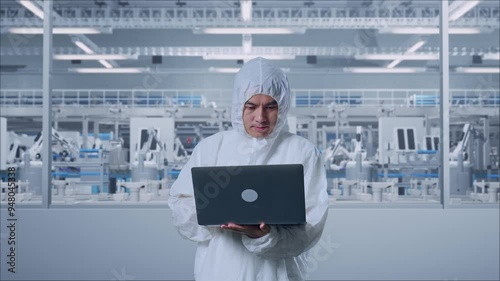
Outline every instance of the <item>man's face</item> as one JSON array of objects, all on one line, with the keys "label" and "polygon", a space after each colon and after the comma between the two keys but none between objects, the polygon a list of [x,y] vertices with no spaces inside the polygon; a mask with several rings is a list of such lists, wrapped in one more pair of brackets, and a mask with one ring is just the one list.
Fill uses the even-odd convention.
[{"label": "man's face", "polygon": [[263,138],[269,135],[273,130],[277,122],[278,114],[278,105],[276,101],[270,96],[261,94],[258,94],[253,96],[245,103],[243,111],[243,121],[246,132],[253,137],[258,138]]}]

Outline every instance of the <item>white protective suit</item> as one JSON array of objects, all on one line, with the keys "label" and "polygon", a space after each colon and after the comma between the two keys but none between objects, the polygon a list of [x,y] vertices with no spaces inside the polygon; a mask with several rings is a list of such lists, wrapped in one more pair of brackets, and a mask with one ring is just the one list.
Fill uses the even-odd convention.
[{"label": "white protective suit", "polygon": [[[256,58],[245,63],[236,77],[232,105],[232,122],[233,130],[218,133],[203,140],[195,148],[188,162],[171,188],[169,205],[173,213],[173,222],[182,236],[198,243],[195,261],[195,280],[200,281],[264,281],[305,280],[307,271],[307,251],[319,241],[323,230],[327,214],[328,204],[326,174],[319,152],[311,142],[301,137],[287,132],[285,124],[290,102],[290,92],[287,79],[282,70],[264,58]],[[205,166],[261,165],[264,164],[303,164],[305,177],[306,225],[296,226],[288,226],[270,225],[271,232],[257,239],[253,239],[241,234],[215,227],[199,226],[197,220],[190,167]],[[263,139],[252,138],[244,129],[242,115],[245,102],[256,94],[264,94],[272,96],[278,103],[278,120],[273,132]]]}]

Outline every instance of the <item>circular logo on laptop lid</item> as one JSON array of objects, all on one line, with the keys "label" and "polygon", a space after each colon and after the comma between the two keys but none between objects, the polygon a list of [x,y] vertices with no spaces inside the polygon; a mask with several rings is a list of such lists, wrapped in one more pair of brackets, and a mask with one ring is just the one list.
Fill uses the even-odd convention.
[{"label": "circular logo on laptop lid", "polygon": [[258,194],[255,190],[251,189],[245,189],[241,194],[242,199],[245,201],[250,203],[256,201],[258,197]]}]

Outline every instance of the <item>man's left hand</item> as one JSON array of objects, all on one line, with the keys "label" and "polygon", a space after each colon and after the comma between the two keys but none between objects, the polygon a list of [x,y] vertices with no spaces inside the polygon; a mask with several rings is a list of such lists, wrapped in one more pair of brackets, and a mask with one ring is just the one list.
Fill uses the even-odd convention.
[{"label": "man's left hand", "polygon": [[265,224],[263,221],[260,225],[240,225],[232,223],[224,224],[220,225],[222,229],[227,229],[227,230],[243,234],[248,236],[249,237],[254,239],[259,238],[264,236],[268,233],[270,232],[270,226]]}]

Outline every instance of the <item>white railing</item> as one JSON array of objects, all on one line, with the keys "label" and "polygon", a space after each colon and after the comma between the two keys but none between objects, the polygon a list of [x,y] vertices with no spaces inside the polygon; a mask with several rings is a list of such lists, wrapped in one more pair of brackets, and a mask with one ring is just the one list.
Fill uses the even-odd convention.
[{"label": "white railing", "polygon": [[[266,55],[321,56],[335,56],[350,57],[360,55],[398,55],[408,52],[409,47],[369,47],[349,46],[266,46],[265,47],[253,46],[252,51],[249,55]],[[209,55],[241,55],[246,54],[242,47],[228,46],[164,46],[160,47],[152,46],[130,46],[126,47],[100,47],[99,52],[103,55],[129,55],[148,56],[152,55],[171,56],[195,56],[199,57]],[[473,55],[490,56],[495,57],[499,55],[500,51],[500,46],[480,47],[482,48],[462,46],[449,47],[450,57],[469,57]],[[0,56],[41,56],[43,53],[43,47],[25,46],[3,46],[0,50]],[[57,55],[64,54],[85,54],[79,47],[53,47],[53,53]],[[440,47],[422,47],[416,54],[434,55],[439,57]],[[188,69],[174,70],[173,73],[181,73],[184,71],[196,70],[198,69]],[[155,69],[160,72],[166,70]]]},{"label": "white railing", "polygon": [[[185,28],[225,26],[230,27],[293,27],[338,29],[347,28],[375,28],[403,26],[437,26],[439,17],[439,6],[413,7],[406,7],[390,4],[385,7],[343,7],[339,6],[327,7],[254,7],[252,11],[252,22],[241,21],[240,9],[231,5],[227,5],[222,2],[218,5],[210,2],[209,7],[137,7],[115,8],[77,7],[72,6],[60,7],[54,7],[59,16],[54,19],[54,26],[76,26],[80,27],[93,26],[106,26],[112,28]],[[459,19],[451,23],[452,26],[468,26],[483,27],[498,26],[499,7],[492,1],[486,1],[468,12]],[[23,26],[40,27],[42,22],[30,12],[22,7],[6,7],[0,8],[0,24],[4,27],[16,27]],[[387,1],[397,3],[399,1]]]},{"label": "white railing", "polygon": [[[117,105],[129,107],[162,107],[171,106],[200,108],[207,107],[207,102],[204,94],[212,91],[204,90],[139,90],[117,89],[59,89],[53,90],[52,101],[53,106],[103,107]],[[43,98],[42,90],[35,89],[29,90],[4,89],[0,91],[0,106],[35,107],[41,106]]]},{"label": "white railing", "polygon": [[[292,107],[319,107],[335,105],[340,105],[348,107],[367,107],[390,106],[399,107],[403,106],[410,107],[439,107],[439,90],[433,89],[351,89],[333,90],[330,89],[326,90],[297,90],[293,91]],[[500,107],[500,99],[499,90],[471,89],[450,90],[450,106]]]},{"label": "white railing", "polygon": [[[150,107],[174,107],[203,108],[216,106],[223,107],[230,107],[232,98],[232,90],[226,89],[141,90],[115,89],[58,89],[53,91],[53,106],[70,107],[101,107],[120,106],[133,108]],[[406,107],[439,107],[439,90],[434,89],[297,89],[292,91],[292,107],[302,108],[307,107],[343,106],[350,107],[374,107],[383,106]],[[500,91],[492,89],[452,89],[450,93],[450,106],[487,107],[500,108]],[[41,89],[1,89],[0,94],[0,107],[41,107],[43,98]]]}]

